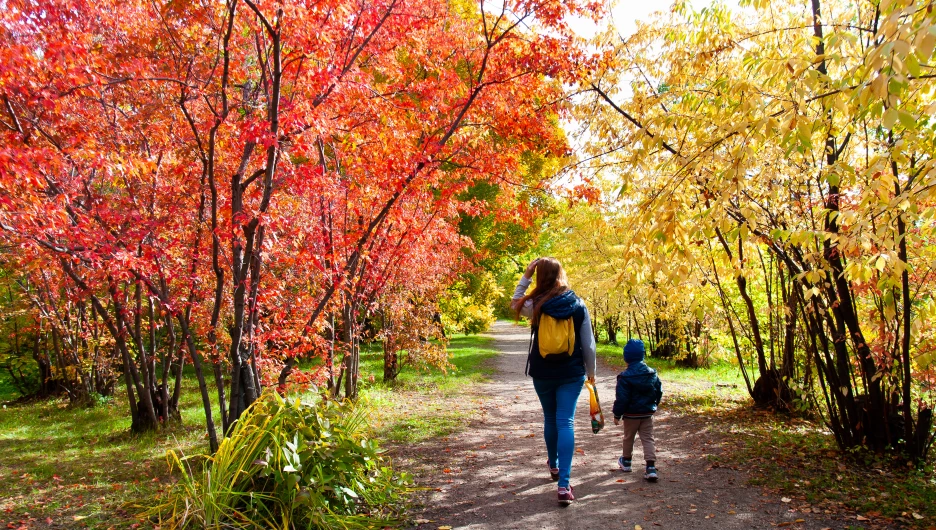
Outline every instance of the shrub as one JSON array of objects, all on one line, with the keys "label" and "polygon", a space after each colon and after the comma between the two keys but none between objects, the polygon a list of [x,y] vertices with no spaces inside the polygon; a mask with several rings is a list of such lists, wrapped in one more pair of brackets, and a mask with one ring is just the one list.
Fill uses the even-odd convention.
[{"label": "shrub", "polygon": [[473,334],[487,331],[496,320],[495,311],[495,302],[501,298],[503,291],[498,285],[493,275],[488,272],[484,271],[477,275],[465,275],[464,279],[453,284],[439,300],[439,306],[443,323],[449,333],[456,333]]},{"label": "shrub", "polygon": [[[403,498],[411,489],[410,477],[393,473],[388,459],[382,456],[376,441],[367,438],[364,408],[322,399],[314,404],[298,400],[286,402],[276,392],[267,392],[239,419],[214,456],[201,455],[182,459],[170,450],[169,463],[181,472],[181,478],[146,514],[163,528],[311,529],[316,528],[379,528],[397,524]],[[192,472],[193,460],[202,460],[200,472]]]},{"label": "shrub", "polygon": [[384,352],[384,382],[394,381],[405,366],[421,369],[435,368],[445,371],[451,366],[446,348],[448,341],[443,329],[437,304],[432,300],[437,297],[437,293],[421,293],[415,290],[399,289],[392,289],[381,300],[382,327],[377,336],[383,340]]}]

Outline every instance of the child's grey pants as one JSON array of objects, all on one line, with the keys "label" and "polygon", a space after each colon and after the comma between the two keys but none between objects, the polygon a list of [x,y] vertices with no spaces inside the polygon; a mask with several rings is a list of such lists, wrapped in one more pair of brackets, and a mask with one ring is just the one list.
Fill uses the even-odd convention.
[{"label": "child's grey pants", "polygon": [[643,447],[644,459],[648,461],[655,461],[655,446],[653,434],[653,417],[638,419],[631,419],[623,418],[624,437],[623,438],[623,457],[627,460],[631,460],[635,439],[638,433]]}]

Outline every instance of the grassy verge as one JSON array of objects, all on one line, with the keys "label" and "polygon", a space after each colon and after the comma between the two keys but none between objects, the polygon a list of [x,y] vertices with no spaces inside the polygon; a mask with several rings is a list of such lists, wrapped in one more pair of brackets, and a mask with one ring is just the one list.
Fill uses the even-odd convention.
[{"label": "grassy verge", "polygon": [[831,434],[821,425],[811,421],[745,408],[713,414],[723,430],[730,433],[728,441],[730,445],[720,459],[713,459],[713,464],[746,469],[753,475],[752,484],[773,490],[787,499],[791,507],[804,512],[835,513],[843,516],[854,529],[889,527],[901,522],[904,527],[929,528],[936,526],[936,482],[931,465],[923,470],[902,467],[872,454],[843,454],[838,448]]},{"label": "grassy verge", "polygon": [[193,380],[187,380],[182,401],[183,425],[167,432],[133,436],[130,431],[126,399],[111,399],[93,408],[70,408],[65,401],[45,401],[6,407],[0,411],[0,514],[0,527],[11,528],[128,528],[137,521],[123,509],[126,503],[151,497],[171,479],[163,456],[169,448],[190,452],[206,448],[202,411]]},{"label": "grassy verge", "polygon": [[[694,415],[715,426],[715,432],[723,436],[724,450],[720,455],[709,455],[712,467],[729,467],[750,473],[752,485],[766,488],[784,498],[791,509],[807,513],[837,514],[846,521],[849,529],[872,529],[900,525],[913,528],[936,528],[936,478],[931,465],[922,471],[897,467],[873,455],[859,454],[843,454],[838,448],[832,435],[821,422],[755,409],[747,394],[743,379],[736,365],[725,361],[699,370],[679,367],[672,361],[648,358],[647,363],[658,371],[663,382],[666,409],[678,415]],[[615,369],[625,369],[620,346],[602,345],[598,347],[598,356]]]},{"label": "grassy verge", "polygon": [[456,335],[449,344],[448,349],[453,368],[445,372],[436,370],[426,371],[404,370],[395,382],[388,384],[382,383],[382,351],[375,349],[361,352],[361,373],[374,375],[374,382],[364,377],[362,394],[371,411],[371,424],[378,436],[396,443],[413,443],[431,438],[449,435],[460,429],[474,409],[474,403],[456,397],[464,394],[473,386],[486,380],[494,372],[490,362],[486,362],[497,354],[490,346],[491,339],[487,337]]},{"label": "grassy verge", "polygon": [[[668,400],[685,400],[691,398],[698,403],[708,402],[713,408],[724,402],[744,401],[747,395],[744,381],[736,365],[729,362],[720,361],[707,368],[699,369],[680,367],[672,360],[648,357],[645,362],[657,371],[664,385],[664,394]],[[597,349],[598,357],[614,370],[624,370],[626,366],[620,345],[598,344]]]},{"label": "grassy verge", "polygon": [[[130,528],[139,522],[124,508],[129,503],[144,503],[174,479],[164,458],[167,450],[172,449],[188,454],[207,451],[201,402],[194,376],[186,374],[181,400],[183,425],[167,432],[144,435],[130,435],[126,398],[120,395],[90,409],[69,408],[64,401],[45,401],[0,408],[0,517],[0,528]],[[472,403],[453,398],[492,373],[486,360],[496,354],[488,347],[489,339],[476,336],[455,336],[449,346],[453,368],[447,372],[405,370],[392,385],[382,384],[382,355],[379,346],[362,351],[362,395],[368,407],[371,427],[379,438],[396,443],[410,443],[431,437],[448,435],[458,430],[472,409]]]}]

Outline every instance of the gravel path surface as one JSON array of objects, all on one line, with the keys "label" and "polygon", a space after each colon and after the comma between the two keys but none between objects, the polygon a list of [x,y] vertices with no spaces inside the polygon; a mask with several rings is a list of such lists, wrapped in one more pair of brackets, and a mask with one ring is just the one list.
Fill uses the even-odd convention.
[{"label": "gravel path surface", "polygon": [[598,366],[597,386],[607,418],[606,428],[596,436],[591,432],[586,391],[581,395],[576,417],[576,454],[573,462],[572,481],[578,501],[566,509],[556,505],[556,485],[549,478],[545,463],[541,410],[530,379],[523,375],[530,331],[506,322],[497,322],[490,333],[500,354],[495,358],[496,372],[491,382],[479,386],[470,397],[477,412],[467,428],[455,435],[394,450],[403,467],[413,470],[419,484],[428,489],[419,496],[411,513],[419,530],[446,528],[487,529],[589,529],[593,528],[692,529],[738,529],[786,527],[798,529],[846,528],[845,522],[832,520],[829,515],[747,485],[747,475],[742,471],[712,466],[709,456],[721,451],[720,426],[693,415],[677,416],[666,411],[666,396],[681,391],[663,379],[664,399],[655,419],[659,481],[653,485],[642,480],[642,450],[638,439],[634,455],[635,473],[626,474],[617,469],[616,460],[621,453],[621,428],[613,425],[611,414],[616,372],[606,366]]}]

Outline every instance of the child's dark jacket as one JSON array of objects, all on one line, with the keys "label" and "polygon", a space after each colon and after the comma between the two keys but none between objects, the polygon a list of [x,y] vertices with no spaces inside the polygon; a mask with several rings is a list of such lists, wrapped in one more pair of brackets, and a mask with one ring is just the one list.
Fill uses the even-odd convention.
[{"label": "child's dark jacket", "polygon": [[662,395],[662,384],[655,371],[648,366],[644,361],[629,364],[626,370],[620,373],[617,377],[616,397],[613,407],[613,414],[615,418],[622,418],[635,419],[651,417],[659,405]]}]

